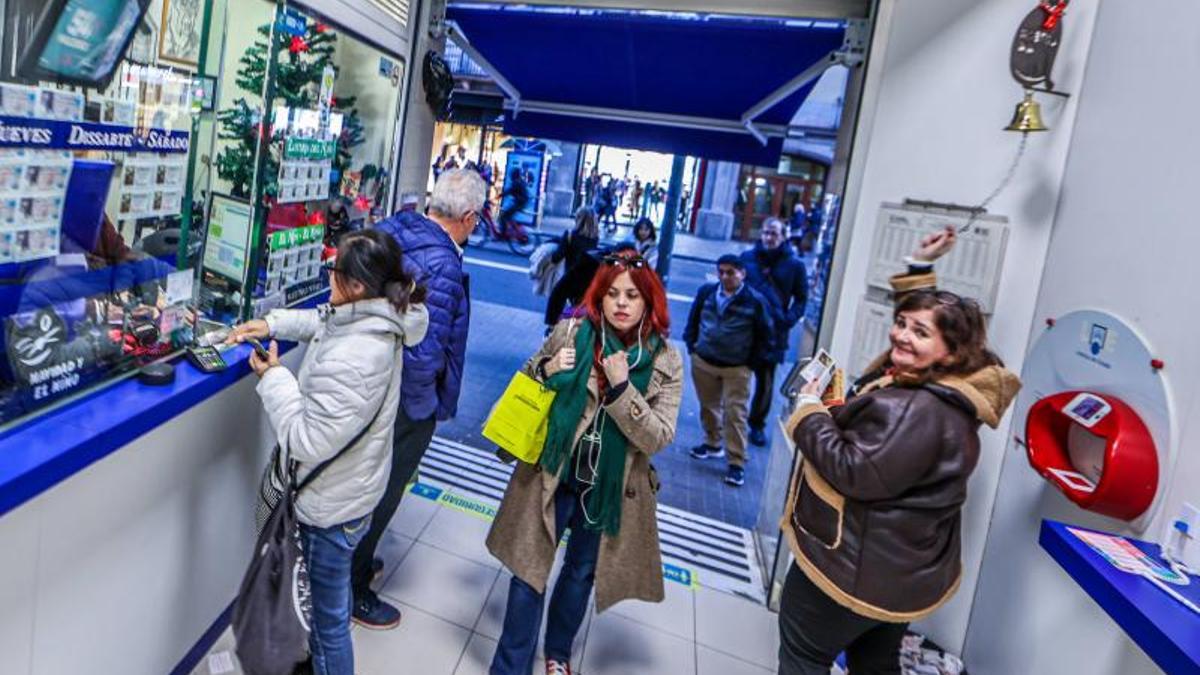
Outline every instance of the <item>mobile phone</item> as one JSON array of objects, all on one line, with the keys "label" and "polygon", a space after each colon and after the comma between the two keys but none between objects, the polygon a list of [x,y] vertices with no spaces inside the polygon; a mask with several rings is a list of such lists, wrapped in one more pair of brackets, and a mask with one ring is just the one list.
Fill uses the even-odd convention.
[{"label": "mobile phone", "polygon": [[267,360],[270,356],[269,352],[258,339],[250,337],[243,338],[245,342],[253,346],[255,352],[259,357],[260,359]]}]

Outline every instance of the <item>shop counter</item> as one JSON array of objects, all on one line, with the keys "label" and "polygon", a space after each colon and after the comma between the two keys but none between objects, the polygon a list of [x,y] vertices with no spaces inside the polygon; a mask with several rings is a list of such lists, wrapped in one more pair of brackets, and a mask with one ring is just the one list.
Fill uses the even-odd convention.
[{"label": "shop counter", "polygon": [[[204,374],[180,356],[175,359],[176,380],[168,386],[143,385],[135,376],[101,388],[79,399],[0,434],[0,517],[138,438],[237,382],[250,373],[248,360],[252,347],[241,345],[222,352],[228,368],[217,373]],[[280,343],[281,357],[295,347],[293,343]],[[313,307],[327,298],[327,293],[301,306]]]},{"label": "shop counter", "polygon": [[[1168,673],[1200,672],[1200,615],[1193,612],[1146,579],[1117,569],[1067,529],[1067,525],[1055,521],[1043,520],[1039,543],[1091,598],[1097,602],[1145,653]],[[1174,588],[1192,602],[1200,604],[1200,579],[1193,577],[1191,585]],[[1130,539],[1131,543],[1155,560],[1159,560],[1157,544]]]}]

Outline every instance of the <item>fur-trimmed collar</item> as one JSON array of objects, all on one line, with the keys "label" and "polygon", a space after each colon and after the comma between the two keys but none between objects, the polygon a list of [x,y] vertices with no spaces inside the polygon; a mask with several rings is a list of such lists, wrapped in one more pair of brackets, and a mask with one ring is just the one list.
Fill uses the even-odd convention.
[{"label": "fur-trimmed collar", "polygon": [[997,428],[1001,419],[1021,388],[1019,377],[1002,366],[989,366],[967,375],[940,376],[932,379],[924,379],[912,376],[885,374],[888,356],[885,352],[868,367],[866,372],[881,375],[869,383],[860,381],[859,392],[863,393],[889,385],[914,387],[925,386],[935,391],[940,390],[952,392],[964,403],[969,404],[971,411],[979,421],[993,428]]}]

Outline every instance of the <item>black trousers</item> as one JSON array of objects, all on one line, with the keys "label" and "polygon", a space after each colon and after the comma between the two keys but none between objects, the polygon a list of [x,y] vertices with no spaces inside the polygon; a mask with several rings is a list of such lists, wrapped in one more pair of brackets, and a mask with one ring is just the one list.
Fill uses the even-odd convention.
[{"label": "black trousers", "polygon": [[908,624],[893,624],[863,617],[838,604],[811,581],[796,565],[792,565],[783,588],[779,618],[780,632],[779,675],[828,675],[838,654],[845,650],[849,675],[900,675],[899,651]]},{"label": "black trousers", "polygon": [[754,368],[754,389],[749,411],[748,422],[751,429],[764,429],[773,401],[775,386],[775,375],[778,364],[771,363]]},{"label": "black trousers", "polygon": [[356,598],[366,594],[372,579],[372,564],[378,544],[397,509],[406,491],[407,484],[414,474],[433,437],[436,421],[433,417],[423,420],[410,420],[401,405],[396,418],[391,471],[384,495],[374,511],[369,531],[359,543],[354,554],[351,571],[352,588]]}]

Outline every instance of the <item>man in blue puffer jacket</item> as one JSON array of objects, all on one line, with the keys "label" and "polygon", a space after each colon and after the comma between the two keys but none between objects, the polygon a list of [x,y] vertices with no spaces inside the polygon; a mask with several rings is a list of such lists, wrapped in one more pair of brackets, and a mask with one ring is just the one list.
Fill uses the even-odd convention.
[{"label": "man in blue puffer jacket", "polygon": [[486,185],[477,172],[465,169],[445,170],[438,178],[430,200],[428,218],[412,211],[403,211],[375,226],[394,237],[402,247],[408,273],[427,288],[426,307],[430,316],[426,339],[414,346],[405,348],[400,403],[396,419],[391,470],[386,492],[374,511],[370,530],[356,549],[353,564],[354,622],[371,629],[388,629],[400,624],[400,611],[379,598],[369,587],[373,577],[383,564],[375,559],[376,548],[432,439],[437,422],[452,418],[456,413],[466,349],[469,314],[469,283],[462,267],[462,248],[478,221],[486,195]]}]

